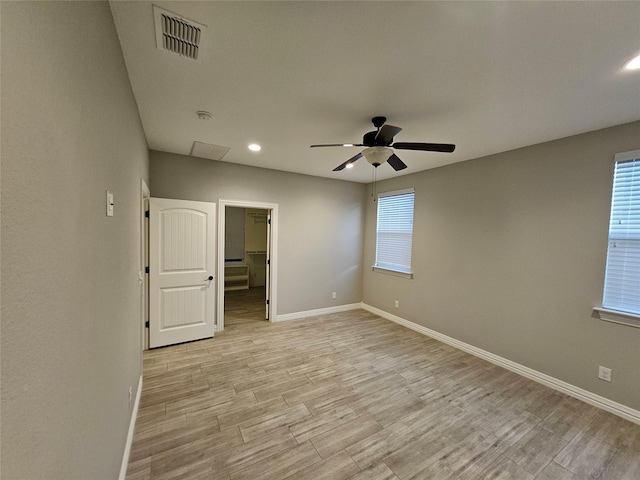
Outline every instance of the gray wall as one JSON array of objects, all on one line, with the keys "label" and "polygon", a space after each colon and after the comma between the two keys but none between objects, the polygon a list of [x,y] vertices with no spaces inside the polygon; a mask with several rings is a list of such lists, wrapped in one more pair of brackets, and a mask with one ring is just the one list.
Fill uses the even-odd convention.
[{"label": "gray wall", "polygon": [[[640,148],[640,122],[611,128],[380,182],[379,192],[415,187],[415,216],[413,254],[414,280],[408,280],[363,269],[363,302],[639,410],[640,406],[640,329],[605,322],[591,317],[593,306],[600,305],[605,265],[614,153]],[[375,253],[375,204],[369,199],[366,212],[364,262],[367,267],[373,264]],[[613,368],[613,383],[606,383],[597,379],[598,364]],[[394,299],[400,300],[400,309],[394,309]]]},{"label": "gray wall", "polygon": [[[362,274],[361,265],[363,238],[363,204],[366,187],[362,184],[308,176],[177,155],[163,152],[151,151],[150,186],[152,197],[160,197],[215,202],[221,199],[277,203],[279,216],[278,247],[278,315],[359,302],[362,297]],[[330,294],[337,291],[337,300],[332,300]]]},{"label": "gray wall", "polygon": [[[140,242],[140,179],[148,176],[148,150],[107,2],[1,2],[2,80],[1,104],[2,179],[2,220],[1,425],[1,475],[3,479],[115,479],[118,475],[130,419],[129,386],[135,392],[141,371],[140,304],[138,281]],[[105,217],[105,191],[109,188],[115,194],[115,217]]]}]

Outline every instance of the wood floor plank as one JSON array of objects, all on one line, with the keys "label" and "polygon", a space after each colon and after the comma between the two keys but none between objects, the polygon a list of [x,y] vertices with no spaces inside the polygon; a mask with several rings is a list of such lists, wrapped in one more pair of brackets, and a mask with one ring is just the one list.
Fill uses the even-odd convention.
[{"label": "wood floor plank", "polygon": [[287,477],[287,480],[341,480],[349,478],[360,471],[358,467],[348,454],[344,451],[340,451],[335,454],[323,460],[313,464]]},{"label": "wood floor plank", "polygon": [[210,339],[145,352],[142,394],[126,479],[130,480],[187,479],[191,480],[300,479],[405,480],[409,479],[464,480],[494,479],[541,480],[626,480],[640,478],[640,425],[636,425],[360,309],[289,322],[271,323],[262,320],[264,296],[252,289],[248,292],[227,292],[224,305],[229,308],[225,330]]},{"label": "wood floor plank", "polygon": [[160,478],[161,476],[170,477],[171,473],[177,470],[185,468],[189,471],[189,465],[198,463],[200,471],[208,471],[212,472],[211,465],[211,458],[216,451],[224,448],[238,446],[242,444],[242,439],[238,430],[220,432],[200,438],[196,440],[153,455],[151,458],[150,473],[153,478]]},{"label": "wood floor plank", "polygon": [[408,426],[400,423],[396,423],[357,442],[347,447],[346,451],[362,469],[381,462],[384,458],[412,442],[421,435]]},{"label": "wood floor plank", "polygon": [[223,409],[218,415],[218,419],[221,429],[237,426],[250,420],[261,416],[279,412],[289,407],[281,397],[274,400],[263,402],[249,403],[238,408],[232,408],[226,413]]},{"label": "wood floor plank", "polygon": [[589,426],[585,429],[587,433],[616,447],[635,450],[640,456],[640,432],[629,422],[608,412],[600,411],[593,416]]},{"label": "wood floor plank", "polygon": [[640,454],[636,452],[622,451],[617,451],[607,464],[600,478],[608,480],[617,480],[640,479]]},{"label": "wood floor plank", "polygon": [[293,379],[294,378],[287,370],[283,369],[282,370],[273,372],[260,376],[255,375],[249,378],[233,382],[233,387],[237,393],[248,390],[256,390],[269,385],[284,383]]},{"label": "wood floor plank", "polygon": [[600,478],[607,464],[616,452],[615,447],[588,434],[581,432],[553,459],[559,464],[579,477],[583,478],[596,479]]},{"label": "wood floor plank", "polygon": [[150,468],[151,460],[151,456],[146,456],[139,459],[130,459],[128,466],[126,478],[129,480],[149,480],[151,477],[151,472]]},{"label": "wood floor plank", "polygon": [[535,480],[535,477],[521,468],[514,462],[503,456],[501,456],[478,476],[476,478],[479,480],[511,480],[515,479],[522,480]]},{"label": "wood floor plank", "polygon": [[291,377],[287,380],[277,383],[273,383],[254,389],[253,392],[258,401],[266,401],[278,398],[290,392],[299,388],[312,385],[312,382],[305,376],[300,377]]},{"label": "wood floor plank", "polygon": [[555,462],[550,462],[536,478],[536,480],[580,480],[580,478]]},{"label": "wood floor plank", "polygon": [[531,430],[506,451],[505,456],[513,461],[526,471],[534,475],[539,474],[550,462],[568,443],[563,438],[552,433],[542,428],[537,427]]},{"label": "wood floor plank", "polygon": [[196,383],[188,382],[168,385],[164,387],[160,387],[147,391],[142,394],[140,404],[142,408],[160,403],[164,403],[183,399],[186,397],[207,391],[210,387],[206,382]]},{"label": "wood floor plank", "polygon": [[310,440],[322,458],[326,458],[335,453],[384,428],[371,417],[358,417],[312,438]]},{"label": "wood floor plank", "polygon": [[[209,421],[209,419],[217,421],[220,426],[220,417],[224,415],[230,416],[239,411],[250,408],[258,404],[252,391],[247,391],[239,394],[221,403],[215,403],[209,406],[198,405],[198,408],[194,409],[188,408],[185,412],[187,424],[195,425],[199,422]],[[224,428],[229,428],[229,426],[238,425],[228,421]],[[284,404],[284,400],[280,404]]]},{"label": "wood floor plank", "polygon": [[192,412],[207,408],[233,400],[238,395],[232,386],[228,386],[230,387],[214,389],[209,388],[200,392],[170,401],[165,403],[166,415],[176,412]]},{"label": "wood floor plank", "polygon": [[493,444],[493,437],[482,432],[474,432],[462,441],[457,441],[444,436],[444,438],[449,448],[433,462],[414,476],[413,478],[436,478],[440,480],[456,480],[475,479],[483,473],[489,465],[493,464],[500,456]]},{"label": "wood floor plank", "polygon": [[232,446],[220,449],[215,451],[211,458],[212,468],[216,475],[228,475],[246,468],[269,457],[278,453],[284,451],[294,448],[299,445],[294,438],[289,432],[287,428],[283,428],[271,434],[266,438],[262,437],[250,442],[244,443],[238,446]]},{"label": "wood floor plank", "polygon": [[591,408],[575,408],[575,403],[568,399],[556,408],[540,425],[551,432],[561,436],[564,440],[569,441],[573,439],[580,431],[586,429],[589,425],[592,417],[596,412],[596,407],[587,406]]},{"label": "wood floor plank", "polygon": [[134,441],[131,452],[131,460],[136,460],[162,452],[189,443],[206,436],[212,435],[220,431],[218,425],[205,425],[187,426],[165,431],[157,435],[138,441]]},{"label": "wood floor plank", "polygon": [[349,389],[343,389],[345,388],[336,391],[332,391],[320,396],[304,401],[305,404],[310,411],[314,413],[321,412],[335,408],[341,405],[347,404],[354,400],[356,400],[358,396],[354,392]]},{"label": "wood floor plank", "polygon": [[231,480],[260,480],[283,479],[321,460],[318,454],[309,441],[291,448],[280,452],[264,459],[244,469],[231,474]]},{"label": "wood floor plank", "polygon": [[289,426],[291,432],[299,443],[301,443],[309,439],[333,429],[333,428],[359,417],[351,408],[346,405],[339,405],[334,408],[308,417]]},{"label": "wood floor plank", "polygon": [[144,421],[137,424],[135,432],[135,440],[139,441],[143,441],[149,438],[160,434],[164,432],[183,427],[187,425],[186,415],[182,412],[176,412],[169,414],[164,413],[164,410],[163,413],[158,413],[152,417],[149,415]]},{"label": "wood floor plank", "polygon": [[288,391],[282,395],[285,401],[290,405],[295,405],[340,389],[341,388],[334,380],[324,380],[324,381],[314,384],[305,385]]},{"label": "wood floor plank", "polygon": [[400,480],[387,465],[383,463],[378,463],[370,466],[349,478],[349,480]]},{"label": "wood floor plank", "polygon": [[239,426],[244,441],[248,442],[254,439],[259,438],[282,427],[290,427],[300,420],[310,417],[311,414],[303,403],[277,412],[257,417],[242,423]]}]

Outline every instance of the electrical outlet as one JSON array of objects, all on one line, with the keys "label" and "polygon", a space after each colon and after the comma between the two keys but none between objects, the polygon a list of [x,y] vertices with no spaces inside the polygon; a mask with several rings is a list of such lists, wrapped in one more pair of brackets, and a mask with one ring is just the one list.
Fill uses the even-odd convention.
[{"label": "electrical outlet", "polygon": [[598,377],[600,379],[609,382],[613,381],[612,380],[612,370],[609,368],[603,366],[599,366]]},{"label": "electrical outlet", "polygon": [[332,299],[336,299],[337,297],[337,292],[332,292]]},{"label": "electrical outlet", "polygon": [[128,404],[130,409],[132,405],[133,396],[132,395],[132,386],[130,386],[129,389],[129,399]]},{"label": "electrical outlet", "polygon": [[395,305],[394,303],[395,308],[399,308],[399,304],[400,304],[399,300],[395,300]]}]

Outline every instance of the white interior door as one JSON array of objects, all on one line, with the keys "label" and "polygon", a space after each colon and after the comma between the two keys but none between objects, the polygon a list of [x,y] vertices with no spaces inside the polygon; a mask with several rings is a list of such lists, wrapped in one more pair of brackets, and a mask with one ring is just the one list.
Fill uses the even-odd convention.
[{"label": "white interior door", "polygon": [[214,203],[155,198],[150,198],[150,242],[149,251],[150,257],[149,280],[150,287],[149,300],[149,344],[151,348],[212,337],[215,330],[215,229],[216,207]]}]

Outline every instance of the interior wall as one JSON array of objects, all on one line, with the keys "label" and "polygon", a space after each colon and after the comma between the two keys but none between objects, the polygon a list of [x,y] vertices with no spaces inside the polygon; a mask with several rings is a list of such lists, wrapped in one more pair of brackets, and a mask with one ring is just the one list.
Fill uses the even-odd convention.
[{"label": "interior wall", "polygon": [[225,262],[243,263],[245,260],[245,208],[226,207],[225,218]]},{"label": "interior wall", "polygon": [[[220,199],[274,203],[279,205],[278,258],[278,315],[360,302],[362,297],[362,272],[361,265],[363,238],[363,204],[366,186],[361,184],[264,169],[155,151],[150,151],[151,192],[154,197],[216,202]],[[335,301],[331,297],[332,292],[338,293]]]},{"label": "interior wall", "polygon": [[250,287],[261,287],[265,285],[266,281],[266,268],[267,230],[267,217],[268,211],[261,209],[247,209],[245,217],[245,250],[246,252],[245,261],[249,267],[249,283]]},{"label": "interior wall", "polygon": [[[592,308],[601,304],[606,255],[614,153],[640,149],[640,122],[628,124],[379,182],[378,192],[415,187],[413,261],[414,278],[409,280],[364,269],[363,302],[640,411],[640,347],[640,329],[606,322],[592,318]],[[364,265],[373,265],[375,254],[375,203],[367,201]],[[613,380],[610,384],[597,379],[598,365],[613,368]],[[400,308],[393,307],[397,298]]]},{"label": "interior wall", "polygon": [[[129,388],[135,396],[141,369],[141,307],[138,274],[140,267],[140,178],[148,180],[148,151],[108,3],[104,2],[0,2],[2,55],[1,128],[2,159],[1,358],[1,477],[7,479],[117,479],[132,411],[129,401]],[[114,193],[114,217],[106,217],[106,189]]]}]

